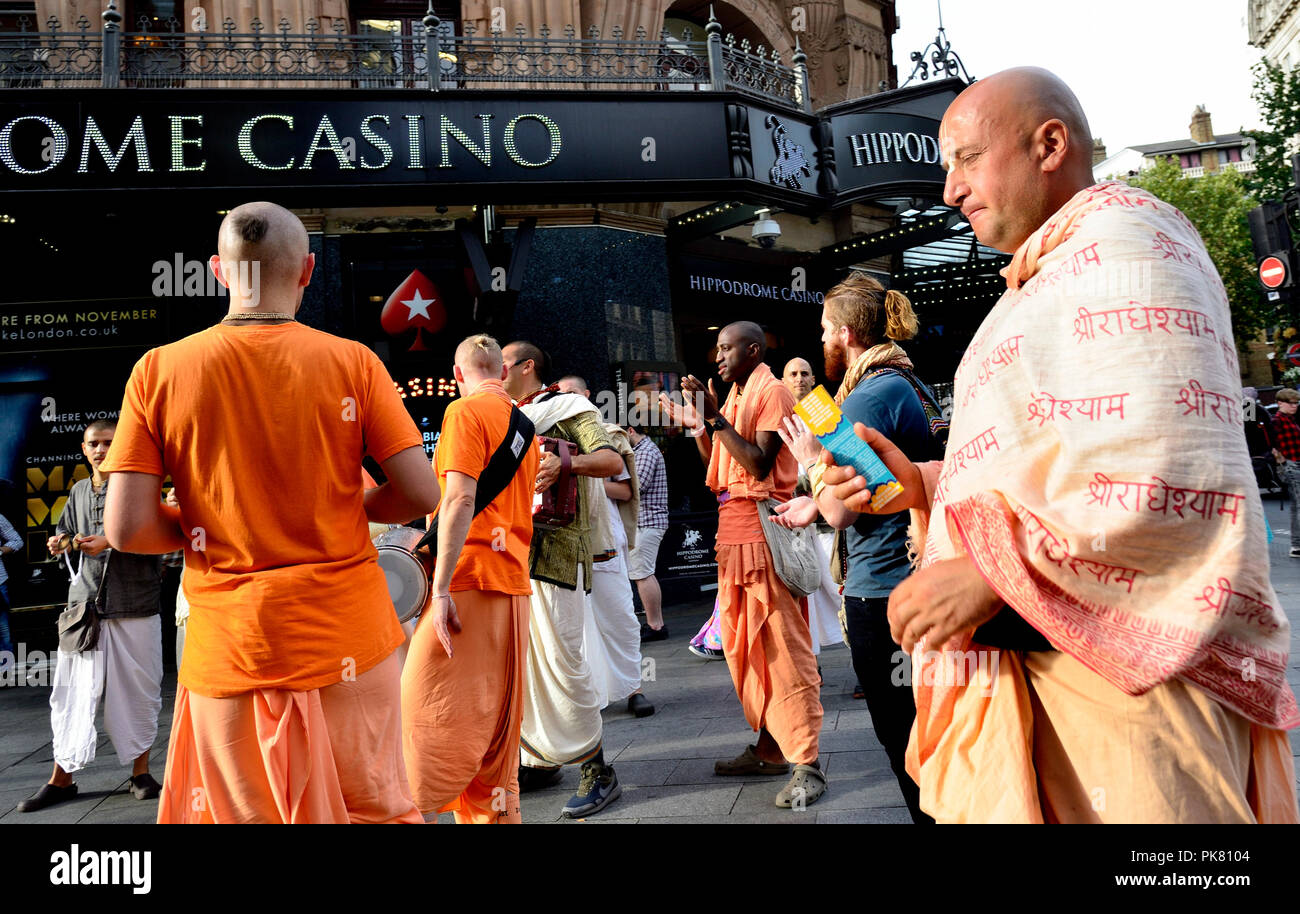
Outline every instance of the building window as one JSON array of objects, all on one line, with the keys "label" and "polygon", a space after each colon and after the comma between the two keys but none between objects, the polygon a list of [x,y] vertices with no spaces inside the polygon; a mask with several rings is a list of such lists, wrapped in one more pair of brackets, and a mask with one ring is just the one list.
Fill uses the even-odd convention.
[{"label": "building window", "polygon": [[45,23],[38,22],[34,2],[0,2],[0,32],[19,32],[25,29],[29,31],[45,28]]},{"label": "building window", "polygon": [[178,21],[177,30],[184,30],[184,23],[181,19],[185,8],[175,0],[130,0],[124,7],[124,16],[121,29],[129,32],[140,31],[146,28],[150,31],[165,31],[169,29],[169,21],[174,20]]},{"label": "building window", "polygon": [[1242,161],[1241,148],[1237,147],[1227,149],[1227,162],[1237,162]]}]

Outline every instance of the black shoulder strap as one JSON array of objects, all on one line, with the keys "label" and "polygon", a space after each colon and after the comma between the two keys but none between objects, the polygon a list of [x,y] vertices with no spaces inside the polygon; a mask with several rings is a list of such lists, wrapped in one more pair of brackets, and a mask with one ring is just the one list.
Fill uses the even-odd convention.
[{"label": "black shoulder strap", "polygon": [[[510,419],[503,441],[495,450],[478,479],[473,516],[477,516],[507,487],[522,463],[527,450],[535,435],[534,423],[518,408],[512,405]],[[435,517],[413,552],[436,541],[439,517]]]}]

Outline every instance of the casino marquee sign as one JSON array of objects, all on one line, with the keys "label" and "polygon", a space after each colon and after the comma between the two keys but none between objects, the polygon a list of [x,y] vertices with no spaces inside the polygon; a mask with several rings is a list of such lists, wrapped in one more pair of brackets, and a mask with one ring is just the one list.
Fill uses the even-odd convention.
[{"label": "casino marquee sign", "polygon": [[731,93],[449,91],[427,96],[386,90],[84,89],[0,90],[0,201],[61,192],[101,194],[181,190],[217,194],[273,188],[277,199],[319,200],[327,189],[329,202],[517,202],[584,199],[678,199],[730,195],[814,213],[857,200],[897,193],[939,195],[943,182],[937,143],[938,115],[962,85],[953,79],[916,91],[880,94],[818,115],[786,110]]}]

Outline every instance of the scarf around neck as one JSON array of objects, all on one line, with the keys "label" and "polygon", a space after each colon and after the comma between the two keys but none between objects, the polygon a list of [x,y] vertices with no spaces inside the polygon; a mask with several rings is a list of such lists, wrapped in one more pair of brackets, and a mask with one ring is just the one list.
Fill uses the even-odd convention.
[{"label": "scarf around neck", "polygon": [[904,349],[892,340],[871,347],[857,357],[847,371],[834,397],[836,404],[841,406],[855,387],[870,370],[885,367],[912,370],[914,366]]}]

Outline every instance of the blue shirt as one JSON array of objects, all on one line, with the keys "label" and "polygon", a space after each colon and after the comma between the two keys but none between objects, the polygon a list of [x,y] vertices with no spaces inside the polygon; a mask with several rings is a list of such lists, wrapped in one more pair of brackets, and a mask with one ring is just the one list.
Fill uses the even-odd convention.
[{"label": "blue shirt", "polygon": [[[929,432],[929,425],[920,398],[907,379],[897,374],[889,373],[861,381],[841,406],[850,422],[860,422],[884,435],[914,461],[937,459],[937,446]],[[885,598],[911,572],[907,547],[907,531],[910,515],[905,511],[887,515],[860,515],[856,523],[845,531],[848,567],[844,588],[844,595],[862,598]]]}]

